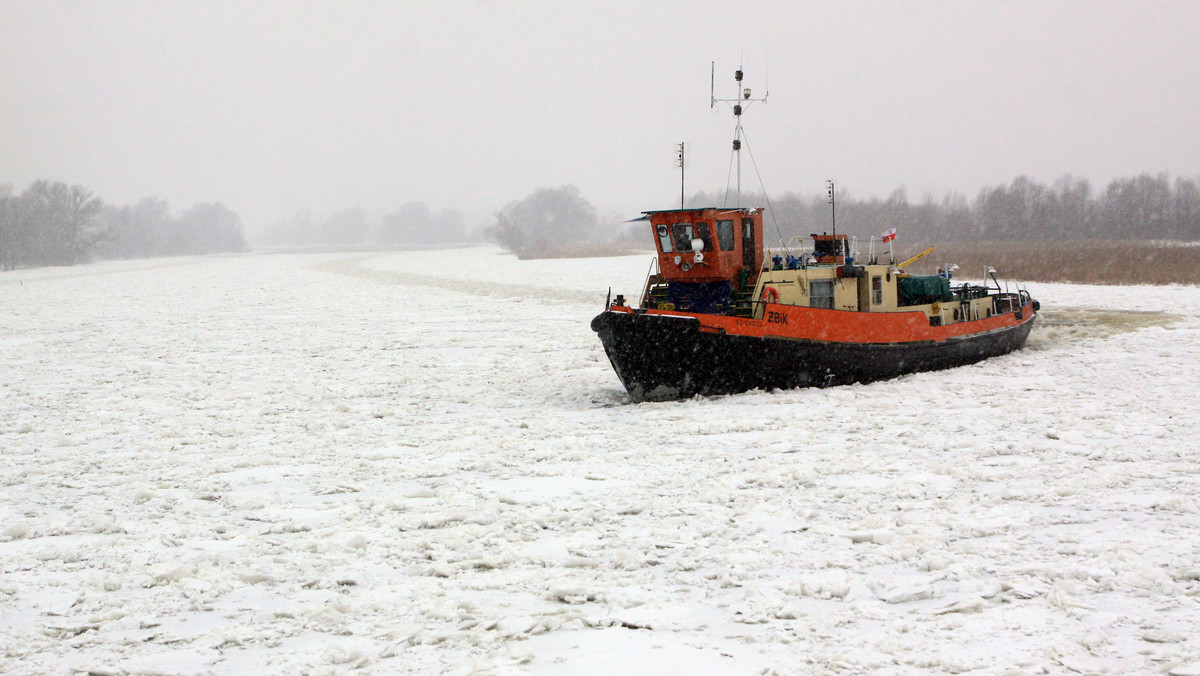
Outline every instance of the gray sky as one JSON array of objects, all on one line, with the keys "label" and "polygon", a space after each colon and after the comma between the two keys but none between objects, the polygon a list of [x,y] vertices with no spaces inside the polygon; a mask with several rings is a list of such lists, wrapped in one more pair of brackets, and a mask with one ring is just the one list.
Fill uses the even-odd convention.
[{"label": "gray sky", "polygon": [[[198,201],[223,201],[255,228],[307,207],[323,213],[356,205],[379,214],[412,200],[467,212],[473,221],[539,187],[575,184],[601,211],[670,208],[679,201],[673,144],[689,142],[688,190],[725,190],[733,123],[729,110],[709,111],[710,61],[716,61],[718,97],[734,96],[733,72],[741,61],[757,98],[769,65],[770,102],[751,106],[744,121],[751,149],[768,192],[819,193],[828,177],[855,196],[882,196],[905,185],[911,198],[956,189],[969,195],[1024,173],[1046,183],[1065,173],[1089,178],[1098,189],[1113,178],[1147,171],[1200,176],[1200,2],[653,2],[77,2],[0,0],[0,181],[20,190],[39,177],[83,184],[118,205],[157,195],[180,211]],[[752,169],[745,169],[743,186],[757,187]]]}]

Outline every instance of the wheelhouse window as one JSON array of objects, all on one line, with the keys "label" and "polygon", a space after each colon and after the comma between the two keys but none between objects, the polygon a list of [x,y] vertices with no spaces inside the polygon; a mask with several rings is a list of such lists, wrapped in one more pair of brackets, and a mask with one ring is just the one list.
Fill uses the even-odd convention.
[{"label": "wheelhouse window", "polygon": [[691,251],[691,241],[694,237],[694,230],[692,224],[688,223],[675,223],[671,227],[675,249],[684,252]]},{"label": "wheelhouse window", "polygon": [[834,284],[833,280],[812,280],[809,284],[810,307],[817,308],[833,309],[834,305]]},{"label": "wheelhouse window", "polygon": [[883,302],[883,297],[882,276],[872,276],[872,305],[881,305]]},{"label": "wheelhouse window", "polygon": [[732,220],[717,220],[716,223],[719,248],[723,251],[733,251],[735,246],[734,239],[734,226]]},{"label": "wheelhouse window", "polygon": [[819,257],[823,257],[842,256],[846,255],[844,239],[814,239],[814,254]]},{"label": "wheelhouse window", "polygon": [[658,237],[661,250],[664,253],[669,253],[673,252],[671,234],[668,226],[661,224],[656,227],[656,233]]}]

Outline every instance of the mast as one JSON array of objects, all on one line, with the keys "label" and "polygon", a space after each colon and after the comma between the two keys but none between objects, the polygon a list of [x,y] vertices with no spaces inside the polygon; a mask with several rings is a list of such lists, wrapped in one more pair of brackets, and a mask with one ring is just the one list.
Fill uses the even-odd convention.
[{"label": "mast", "polygon": [[685,209],[685,143],[681,142],[677,144],[677,165],[681,171],[681,196],[680,209]]},{"label": "mast", "polygon": [[732,147],[736,159],[737,179],[737,190],[736,207],[741,208],[740,186],[741,180],[741,170],[740,153],[743,145],[744,135],[742,124],[742,116],[744,108],[755,102],[766,102],[769,91],[762,98],[754,99],[750,88],[742,88],[743,72],[741,65],[735,72],[735,79],[740,90],[738,98],[728,99],[715,99],[715,62],[713,62],[713,88],[710,92],[710,109],[718,102],[731,103],[735,119],[735,132]]}]

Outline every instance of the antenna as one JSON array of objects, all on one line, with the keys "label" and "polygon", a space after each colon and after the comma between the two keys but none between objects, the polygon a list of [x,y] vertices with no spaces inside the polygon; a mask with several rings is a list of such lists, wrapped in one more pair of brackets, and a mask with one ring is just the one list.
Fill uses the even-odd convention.
[{"label": "antenna", "polygon": [[731,99],[715,99],[715,62],[713,62],[714,87],[710,104],[710,109],[718,102],[731,104],[735,120],[735,136],[732,147],[736,158],[737,170],[737,208],[741,208],[740,186],[741,180],[741,151],[744,135],[741,119],[744,108],[755,102],[761,102],[766,103],[767,99],[766,93],[762,98],[752,98],[751,88],[742,88],[743,72],[741,64],[735,72],[735,80],[738,84],[738,97]]},{"label": "antenna", "polygon": [[677,165],[681,171],[681,210],[685,208],[685,167],[686,163],[685,146],[685,142],[681,142],[676,145],[677,151],[676,159],[677,161]]},{"label": "antenna", "polygon": [[764,48],[764,103],[769,94],[769,64],[768,60],[769,54]]},{"label": "antenna", "polygon": [[827,187],[828,201],[831,206],[832,233],[836,238],[836,206],[835,183],[831,178],[826,180]]}]

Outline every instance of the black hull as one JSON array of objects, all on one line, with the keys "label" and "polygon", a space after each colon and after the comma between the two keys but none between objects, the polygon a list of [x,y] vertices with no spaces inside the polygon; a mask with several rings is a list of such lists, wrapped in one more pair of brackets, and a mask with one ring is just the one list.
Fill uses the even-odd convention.
[{"label": "black hull", "polygon": [[1016,350],[1025,343],[1035,318],[1012,327],[935,342],[888,344],[860,344],[806,341],[767,337],[763,338],[700,331],[700,322],[696,318],[607,311],[595,317],[590,325],[597,332],[616,373],[635,400],[660,400],[737,393],[755,389],[783,389],[873,382],[916,372],[943,369],[966,365]]}]

